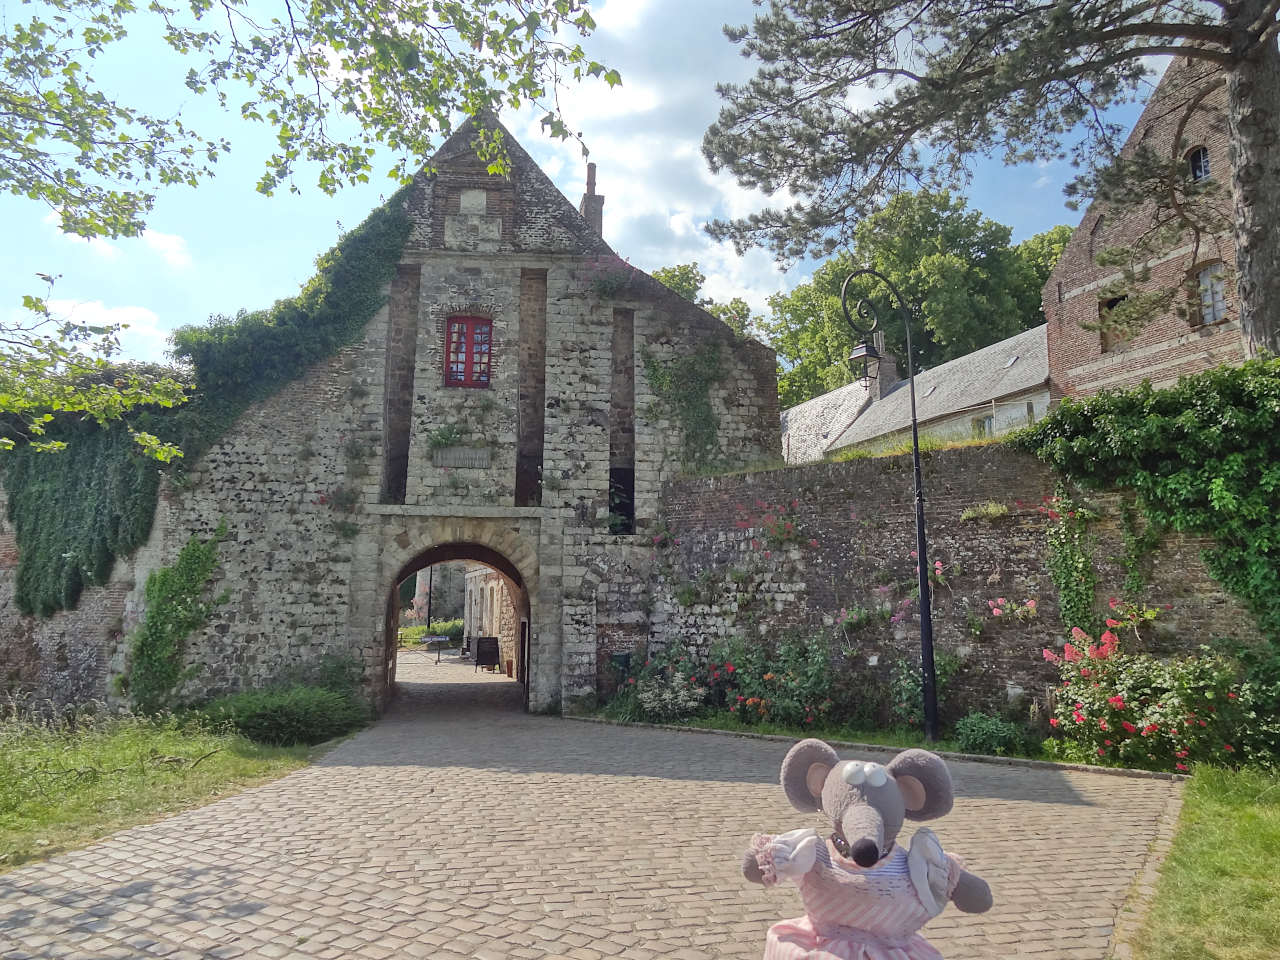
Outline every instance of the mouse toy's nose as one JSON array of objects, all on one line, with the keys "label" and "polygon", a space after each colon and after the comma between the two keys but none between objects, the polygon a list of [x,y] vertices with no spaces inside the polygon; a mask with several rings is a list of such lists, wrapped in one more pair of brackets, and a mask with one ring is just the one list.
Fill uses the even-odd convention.
[{"label": "mouse toy's nose", "polygon": [[852,858],[857,865],[864,868],[873,866],[880,858],[878,847],[871,839],[864,838],[857,841],[852,847]]}]

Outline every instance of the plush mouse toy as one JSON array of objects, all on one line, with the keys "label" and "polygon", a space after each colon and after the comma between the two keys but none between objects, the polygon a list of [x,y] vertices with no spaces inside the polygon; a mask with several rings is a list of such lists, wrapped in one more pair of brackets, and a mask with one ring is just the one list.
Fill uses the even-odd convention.
[{"label": "plush mouse toy", "polygon": [[899,754],[887,765],[858,761],[840,761],[834,749],[823,741],[807,738],[787,753],[781,768],[781,783],[792,806],[804,812],[822,812],[830,820],[831,834],[825,839],[812,829],[799,829],[780,835],[756,835],[742,865],[746,879],[769,886],[785,878],[797,882],[807,915],[775,924],[769,929],[764,960],[942,960],[941,955],[917,932],[951,900],[964,912],[979,913],[991,909],[992,895],[986,882],[964,869],[960,859],[945,853],[933,832],[924,827],[916,831],[907,850],[895,842],[905,819],[926,820],[943,816],[953,808],[953,787],[945,762],[933,753],[913,748]]}]

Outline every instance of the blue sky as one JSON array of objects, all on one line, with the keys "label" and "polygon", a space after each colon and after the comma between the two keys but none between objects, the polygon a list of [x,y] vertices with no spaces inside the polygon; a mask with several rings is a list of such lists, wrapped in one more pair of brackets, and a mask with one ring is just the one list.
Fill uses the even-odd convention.
[{"label": "blue sky", "polygon": [[[312,273],[314,258],[333,244],[341,227],[355,226],[396,185],[386,179],[326,196],[313,186],[313,171],[303,169],[296,181],[301,193],[264,197],[253,189],[273,142],[270,130],[240,121],[182,88],[183,64],[163,48],[133,40],[99,71],[121,98],[158,112],[179,110],[203,133],[231,138],[233,149],[201,187],[163,189],[143,238],[86,241],[60,235],[48,210],[24,198],[0,195],[0,311],[15,311],[24,293],[43,293],[36,272],[60,275],[52,294],[56,310],[92,322],[125,322],[124,351],[135,359],[162,360],[169,330],[243,308],[256,309],[295,292]],[[699,149],[702,133],[719,110],[714,84],[745,78],[752,69],[720,32],[722,24],[748,22],[755,8],[748,0],[607,0],[591,5],[600,27],[587,43],[590,55],[621,70],[624,85],[611,91],[598,80],[565,90],[561,99],[571,126],[581,130],[598,168],[598,190],[605,194],[605,237],[620,254],[645,270],[696,259],[708,279],[703,293],[720,300],[740,295],[763,313],[767,296],[806,279],[804,264],[783,275],[764,251],[737,257],[728,245],[713,243],[700,228],[708,219],[756,210],[765,200],[708,171]],[[1012,227],[1015,242],[1058,223],[1076,224],[1080,215],[1064,207],[1062,188],[1072,175],[1067,163],[1007,168],[995,160],[980,160],[967,193],[971,206]],[[566,195],[576,203],[584,188],[585,165],[576,142],[553,142],[542,135],[532,114],[502,118]],[[1115,114],[1123,123],[1133,122],[1140,109],[1132,104]]]}]

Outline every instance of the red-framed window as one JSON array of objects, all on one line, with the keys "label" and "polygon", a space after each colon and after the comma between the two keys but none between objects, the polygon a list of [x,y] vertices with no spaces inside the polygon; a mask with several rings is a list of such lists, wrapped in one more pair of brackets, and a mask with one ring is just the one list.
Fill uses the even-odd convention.
[{"label": "red-framed window", "polygon": [[490,385],[491,371],[492,321],[486,318],[472,317],[452,317],[448,321],[445,381],[447,386],[479,387],[486,388]]}]

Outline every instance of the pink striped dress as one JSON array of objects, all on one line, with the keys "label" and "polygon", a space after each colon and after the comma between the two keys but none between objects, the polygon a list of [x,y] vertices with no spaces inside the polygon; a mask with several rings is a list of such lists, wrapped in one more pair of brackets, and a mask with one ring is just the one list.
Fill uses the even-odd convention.
[{"label": "pink striped dress", "polygon": [[[774,924],[768,931],[764,960],[944,960],[918,931],[934,916],[923,904],[908,871],[908,851],[897,844],[890,855],[871,868],[861,868],[836,854],[828,842],[819,844],[813,868],[796,879],[807,915]],[[768,835],[757,835],[751,844],[768,885],[778,881],[772,866]],[[946,899],[953,893],[962,869],[959,859],[947,854]]]}]

